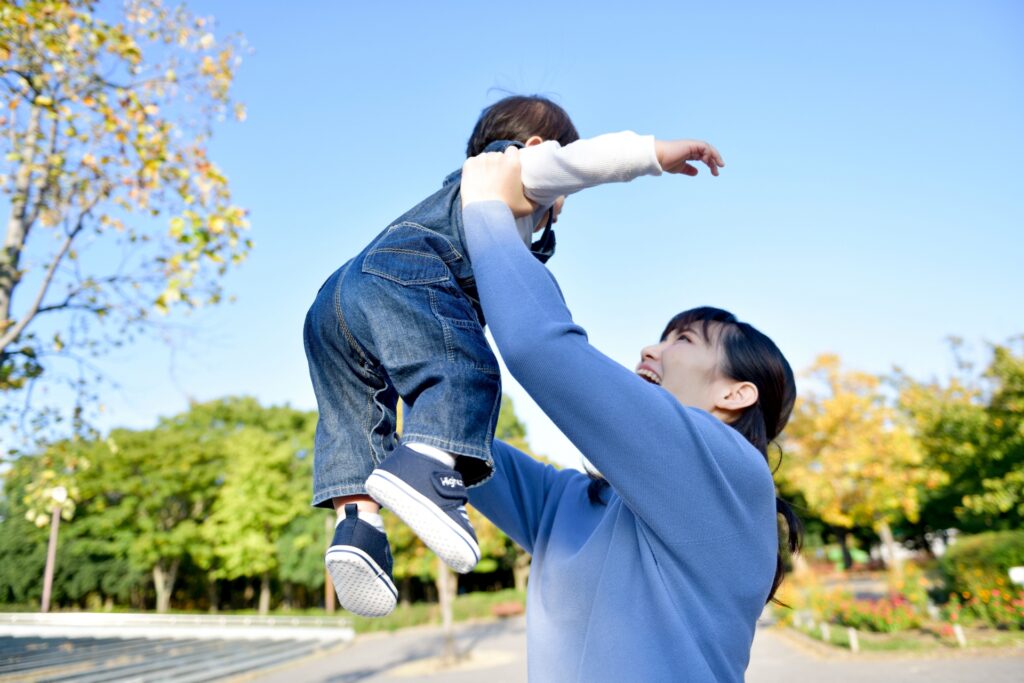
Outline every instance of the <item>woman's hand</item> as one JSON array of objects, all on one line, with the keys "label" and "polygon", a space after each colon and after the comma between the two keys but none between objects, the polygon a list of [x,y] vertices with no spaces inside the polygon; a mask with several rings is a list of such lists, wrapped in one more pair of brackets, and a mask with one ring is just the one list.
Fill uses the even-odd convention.
[{"label": "woman's hand", "polygon": [[719,176],[719,167],[724,167],[724,162],[718,151],[707,142],[694,140],[675,140],[669,141],[655,140],[656,155],[663,171],[694,176],[698,174],[698,168],[686,162],[693,161],[701,161],[707,165],[713,176]]},{"label": "woman's hand", "polygon": [[461,185],[462,208],[473,202],[498,200],[508,205],[515,217],[529,216],[535,210],[535,206],[523,193],[523,189],[518,147],[511,146],[503,152],[484,153],[466,160],[463,167]]}]

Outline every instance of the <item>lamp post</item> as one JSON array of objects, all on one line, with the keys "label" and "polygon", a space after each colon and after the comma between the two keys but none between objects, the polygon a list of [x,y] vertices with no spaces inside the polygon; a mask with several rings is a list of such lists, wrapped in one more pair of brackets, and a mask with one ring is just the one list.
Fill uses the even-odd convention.
[{"label": "lamp post", "polygon": [[68,490],[61,485],[50,490],[50,496],[54,503],[52,510],[51,525],[45,569],[44,574],[41,610],[44,614],[49,610],[56,556],[57,539],[62,505],[68,499]]}]

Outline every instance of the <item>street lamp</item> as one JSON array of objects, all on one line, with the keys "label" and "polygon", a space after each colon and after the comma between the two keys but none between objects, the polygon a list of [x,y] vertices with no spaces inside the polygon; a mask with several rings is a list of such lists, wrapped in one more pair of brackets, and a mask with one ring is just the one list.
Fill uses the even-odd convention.
[{"label": "street lamp", "polygon": [[44,576],[41,611],[45,613],[49,611],[53,577],[56,557],[56,550],[59,524],[62,506],[68,497],[68,490],[63,486],[58,486],[50,490],[50,496],[54,503],[52,510],[51,525]]}]

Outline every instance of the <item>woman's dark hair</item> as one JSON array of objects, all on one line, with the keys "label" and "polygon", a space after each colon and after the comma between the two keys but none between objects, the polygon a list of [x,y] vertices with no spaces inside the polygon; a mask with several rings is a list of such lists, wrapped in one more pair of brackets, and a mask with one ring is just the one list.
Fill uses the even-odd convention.
[{"label": "woman's dark hair", "polygon": [[536,95],[526,96],[515,95],[506,97],[484,109],[476,123],[467,145],[467,157],[477,156],[492,142],[504,140],[523,142],[536,135],[545,140],[554,140],[565,146],[579,139],[579,135],[567,112],[561,107],[545,97]]},{"label": "woman's dark hair", "polygon": [[[721,348],[722,363],[720,370],[724,376],[735,380],[754,383],[758,391],[758,401],[744,410],[730,425],[746,438],[768,461],[768,446],[781,432],[789,420],[796,397],[795,379],[791,367],[781,352],[771,339],[747,323],[741,322],[730,312],[711,307],[698,307],[683,312],[670,319],[660,339],[665,340],[670,334],[688,329],[701,334],[704,340]],[[776,511],[786,520],[786,544],[790,553],[798,552],[802,543],[802,524],[790,504],[776,496]],[[785,573],[781,548],[777,558],[776,571],[768,601],[772,601]],[[604,479],[594,479],[587,493],[593,502],[602,502],[601,491],[608,484]]]}]

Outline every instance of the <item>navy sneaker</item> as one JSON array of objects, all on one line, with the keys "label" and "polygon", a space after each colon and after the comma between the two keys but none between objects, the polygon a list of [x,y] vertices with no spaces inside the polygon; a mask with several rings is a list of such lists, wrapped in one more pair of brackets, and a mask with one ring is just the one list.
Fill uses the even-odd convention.
[{"label": "navy sneaker", "polygon": [[366,486],[368,493],[379,503],[399,516],[426,545],[457,573],[469,573],[480,559],[479,545],[465,508],[468,499],[461,475],[436,460],[400,444],[367,479]]},{"label": "navy sneaker", "polygon": [[347,504],[345,508],[345,517],[337,524],[333,540],[325,555],[325,563],[342,607],[358,615],[372,617],[386,616],[396,606],[397,590],[392,578],[392,558],[386,535],[370,524],[358,518],[356,504]]}]

